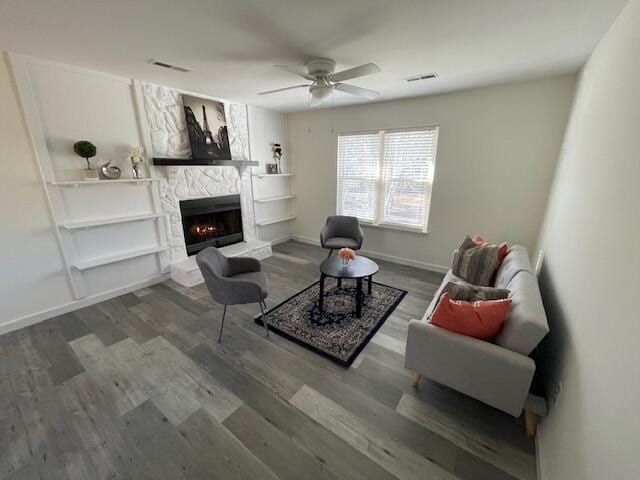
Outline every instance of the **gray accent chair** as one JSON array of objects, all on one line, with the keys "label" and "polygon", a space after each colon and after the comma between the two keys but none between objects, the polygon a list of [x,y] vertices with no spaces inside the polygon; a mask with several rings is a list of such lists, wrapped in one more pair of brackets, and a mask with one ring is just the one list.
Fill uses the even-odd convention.
[{"label": "gray accent chair", "polygon": [[529,356],[549,331],[548,323],[535,273],[530,263],[527,251],[523,246],[513,245],[497,271],[494,287],[510,290],[511,309],[505,320],[502,330],[492,343],[453,332],[431,324],[428,319],[436,306],[444,286],[450,281],[468,283],[449,270],[434,298],[421,320],[409,321],[405,358],[405,367],[415,372],[412,385],[417,386],[420,378],[424,376],[505,412],[517,417],[524,411],[526,429],[529,436],[534,436],[538,415],[544,414],[544,409],[532,407],[542,398],[530,395],[529,391],[536,367],[533,359]]},{"label": "gray accent chair", "polygon": [[330,250],[328,256],[331,256],[333,250],[338,250],[342,248],[350,248],[357,251],[361,248],[363,240],[363,232],[356,217],[335,215],[328,217],[325,225],[321,231],[320,236],[321,247]]},{"label": "gray accent chair", "polygon": [[265,312],[266,306],[265,300],[269,291],[267,275],[261,271],[261,265],[257,259],[249,257],[225,257],[216,247],[208,247],[199,252],[195,258],[203,276],[207,287],[214,301],[224,305],[222,320],[218,341],[220,343],[222,335],[227,306],[251,303],[258,303],[261,311],[262,321],[268,337],[269,333]]}]

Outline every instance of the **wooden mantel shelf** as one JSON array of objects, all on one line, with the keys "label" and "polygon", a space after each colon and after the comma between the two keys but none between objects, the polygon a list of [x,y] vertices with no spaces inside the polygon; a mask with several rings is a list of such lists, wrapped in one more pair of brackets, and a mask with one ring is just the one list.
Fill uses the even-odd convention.
[{"label": "wooden mantel shelf", "polygon": [[204,159],[182,158],[153,158],[153,164],[157,166],[174,166],[187,167],[210,166],[233,166],[237,167],[254,166],[259,166],[259,161],[235,160],[216,160]]}]

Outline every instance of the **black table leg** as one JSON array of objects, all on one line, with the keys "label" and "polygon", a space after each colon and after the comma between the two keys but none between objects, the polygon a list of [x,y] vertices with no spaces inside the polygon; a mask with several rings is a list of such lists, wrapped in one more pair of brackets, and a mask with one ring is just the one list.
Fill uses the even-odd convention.
[{"label": "black table leg", "polygon": [[362,301],[363,294],[362,293],[362,278],[358,278],[357,280],[356,301],[356,317],[359,318],[361,317]]},{"label": "black table leg", "polygon": [[342,287],[342,278],[338,278],[337,281],[337,287],[340,288]]},{"label": "black table leg", "polygon": [[324,288],[325,275],[321,273],[319,291],[319,311],[322,315],[323,310],[323,306]]},{"label": "black table leg", "polygon": [[372,276],[371,274],[368,278],[368,294],[371,295],[372,293]]}]

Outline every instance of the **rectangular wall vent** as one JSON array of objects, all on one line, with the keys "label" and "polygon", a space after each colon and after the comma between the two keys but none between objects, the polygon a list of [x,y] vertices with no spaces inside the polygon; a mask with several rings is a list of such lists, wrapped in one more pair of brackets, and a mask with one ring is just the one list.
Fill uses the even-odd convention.
[{"label": "rectangular wall vent", "polygon": [[186,73],[191,71],[192,70],[184,67],[174,65],[154,59],[152,58],[147,61],[147,63],[164,68],[165,68]]},{"label": "rectangular wall vent", "polygon": [[423,74],[417,75],[410,77],[405,78],[405,81],[409,82],[413,82],[423,80],[435,79],[439,77],[437,73],[429,73],[427,74]]}]

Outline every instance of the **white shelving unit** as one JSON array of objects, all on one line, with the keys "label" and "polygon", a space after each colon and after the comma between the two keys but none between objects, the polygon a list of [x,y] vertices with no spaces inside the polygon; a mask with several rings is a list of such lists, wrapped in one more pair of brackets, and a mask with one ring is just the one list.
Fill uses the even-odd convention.
[{"label": "white shelving unit", "polygon": [[117,217],[77,222],[67,223],[59,227],[68,230],[86,229],[121,223],[145,221],[150,220],[155,220],[166,216],[162,213],[153,213],[149,214]]},{"label": "white shelving unit", "polygon": [[[11,60],[19,94],[37,155],[39,170],[64,267],[74,298],[79,300],[127,290],[165,278],[168,271],[166,216],[163,212],[159,192],[159,180],[152,165],[148,165],[146,178],[132,178],[84,180],[79,166],[83,165],[73,153],[69,142],[68,150],[51,148],[51,138],[82,138],[86,135],[97,146],[99,155],[92,163],[96,166],[107,158],[113,158],[126,175],[129,166],[123,159],[125,152],[121,145],[142,145],[148,155],[152,150],[139,88],[130,79],[111,75],[98,76],[76,68],[60,69],[25,57],[13,56]],[[88,118],[83,113],[89,111],[105,111],[105,115]],[[58,104],[65,104],[65,119],[59,121]],[[78,85],[97,95],[77,95]],[[61,96],[66,101],[52,102],[47,100]],[[33,81],[42,76],[47,82]]]},{"label": "white shelving unit", "polygon": [[290,215],[291,216],[282,217],[273,219],[257,221],[255,225],[261,226],[265,226],[283,222],[290,221],[296,218],[296,216]]},{"label": "white shelving unit", "polygon": [[101,186],[119,184],[135,184],[137,185],[145,183],[157,181],[155,178],[143,178],[141,179],[125,179],[103,180],[76,180],[54,181],[47,182],[50,186],[65,188],[74,188],[90,186]]},{"label": "white shelving unit", "polygon": [[253,200],[257,203],[267,203],[286,200],[293,198],[295,198],[295,195],[291,194],[287,195],[277,196],[255,199]]},{"label": "white shelving unit", "polygon": [[81,271],[90,269],[135,258],[147,255],[158,253],[167,250],[169,246],[157,246],[125,252],[119,254],[85,260],[77,262],[71,265],[71,267]]},{"label": "white shelving unit", "polygon": [[283,173],[281,174],[254,174],[254,177],[261,178],[267,178],[274,177],[272,178],[285,177],[290,177],[295,175],[295,173]]},{"label": "white shelving unit", "polygon": [[[256,211],[256,225],[259,227],[265,227],[291,221],[296,218],[291,212],[291,206],[290,201],[296,197],[291,191],[290,179],[296,174],[292,173],[268,174],[253,174],[257,182],[252,182],[253,188],[254,203]],[[273,239],[274,232],[273,228],[270,232],[262,234]],[[274,235],[281,236],[283,232],[279,232]],[[256,189],[262,193],[256,194]]]}]

